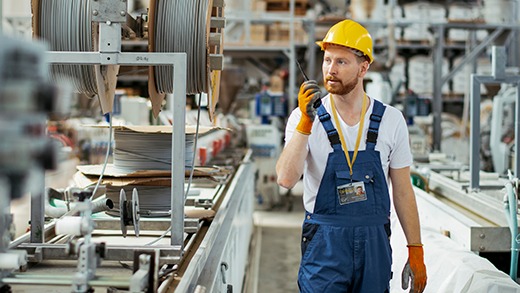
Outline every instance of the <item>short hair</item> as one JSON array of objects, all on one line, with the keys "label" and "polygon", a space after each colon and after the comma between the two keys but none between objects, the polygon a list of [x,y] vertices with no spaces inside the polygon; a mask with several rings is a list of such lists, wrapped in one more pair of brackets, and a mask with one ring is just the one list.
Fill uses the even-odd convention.
[{"label": "short hair", "polygon": [[370,63],[370,60],[368,56],[361,51],[350,47],[347,47],[353,54],[357,56],[360,63],[366,61]]}]

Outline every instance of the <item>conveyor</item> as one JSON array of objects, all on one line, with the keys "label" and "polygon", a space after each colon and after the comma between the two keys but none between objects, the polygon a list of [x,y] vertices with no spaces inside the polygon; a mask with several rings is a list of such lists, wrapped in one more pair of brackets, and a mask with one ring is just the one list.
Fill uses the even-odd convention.
[{"label": "conveyor", "polygon": [[[99,38],[93,51],[48,51],[44,45],[7,39],[0,47],[0,60],[4,73],[0,78],[0,133],[4,138],[0,147],[0,182],[5,188],[0,190],[0,205],[4,207],[0,212],[0,289],[18,292],[50,291],[57,292],[89,292],[100,289],[111,292],[204,292],[241,291],[251,235],[254,192],[254,166],[250,161],[251,151],[237,147],[225,150],[210,163],[225,162],[225,174],[211,180],[187,179],[184,163],[186,85],[188,66],[186,52],[121,52],[121,35],[143,24],[143,18],[134,21],[126,11],[126,1],[112,0],[80,0],[93,9],[87,12],[97,30],[92,39]],[[69,104],[59,102],[48,76],[48,63],[64,65],[86,65],[95,67],[99,94],[104,112],[110,111],[114,72],[118,65],[147,66],[162,66],[171,69],[172,100],[167,103],[173,116],[171,169],[168,173],[171,190],[170,202],[161,216],[147,217],[145,211],[139,209],[139,190],[121,193],[119,204],[113,211],[108,203],[108,211],[93,213],[92,206],[102,190],[86,188],[72,193],[75,209],[56,219],[45,218],[44,170],[54,168],[56,150],[44,144],[44,132],[47,114],[63,113]],[[207,35],[209,44],[207,64],[202,64],[203,70],[219,69],[223,16],[223,1],[214,0],[204,4],[217,16],[207,15],[208,30],[212,29],[211,36]],[[11,200],[19,198],[27,191],[31,192],[31,230],[17,239],[12,239],[12,216],[8,208]],[[165,93],[153,88],[160,101],[152,101],[154,114],[158,113]],[[218,91],[218,74],[211,72],[211,91]],[[38,9],[50,1],[34,0],[32,3],[36,16]],[[186,184],[190,184],[191,193],[185,199]],[[24,177],[28,177],[33,181],[26,184]],[[37,18],[32,24],[41,24]]]},{"label": "conveyor", "polygon": [[[518,172],[520,164],[518,158],[511,164],[513,169],[508,171],[507,177],[503,174],[480,171],[480,83],[494,83],[511,84],[517,88],[516,103],[516,113],[520,101],[518,97],[518,75],[507,74],[505,68],[505,50],[500,47],[492,47],[492,76],[472,75],[471,84],[471,125],[469,155],[469,165],[462,164],[439,153],[431,153],[428,160],[417,158],[412,169],[412,175],[421,224],[421,229],[425,252],[425,262],[428,272],[428,285],[425,292],[520,292],[517,273],[519,244],[518,231]],[[406,242],[401,229],[393,229],[396,233],[392,236],[393,256],[395,261],[406,260],[407,252],[402,249]],[[520,130],[517,123],[515,130],[515,153],[518,149]],[[397,280],[392,280],[393,292],[399,292]],[[394,263],[394,272],[402,268],[402,263]],[[393,228],[399,227],[397,219],[392,219]]]},{"label": "conveyor", "polygon": [[[506,72],[506,56],[504,47],[492,47],[492,75],[488,76],[472,74],[471,83],[471,124],[469,158],[469,166],[445,158],[437,161],[427,162],[418,162],[415,167],[415,176],[426,184],[424,188],[430,196],[423,197],[430,202],[431,208],[422,212],[430,213],[433,221],[448,235],[472,251],[479,252],[503,252],[510,251],[511,245],[508,216],[504,209],[505,199],[505,186],[510,183],[516,186],[520,164],[518,156],[513,163],[510,178],[505,178],[503,174],[493,173],[487,173],[480,170],[480,83],[500,83],[517,85],[516,108],[518,113],[520,101],[518,87],[519,75],[511,75]],[[520,129],[517,122],[515,130],[515,153],[520,145]],[[518,218],[517,206],[510,206]],[[442,154],[430,154],[432,158],[438,157],[442,159]],[[515,189],[515,195],[519,194]]]},{"label": "conveyor", "polygon": [[[236,168],[224,181],[212,183],[192,184],[192,189],[202,191],[196,196],[191,196],[185,209],[188,214],[198,214],[200,217],[186,217],[184,224],[184,246],[182,250],[170,245],[169,233],[164,235],[169,228],[169,217],[140,218],[139,238],[129,226],[127,237],[123,237],[120,228],[120,219],[103,212],[95,214],[93,218],[96,227],[90,235],[92,243],[100,244],[96,248],[104,248],[103,253],[98,256],[99,266],[95,268],[95,274],[87,283],[94,290],[117,290],[136,292],[136,287],[149,288],[153,286],[153,290],[146,292],[194,292],[203,288],[210,292],[226,291],[228,287],[240,291],[244,277],[252,228],[252,218],[254,194],[254,165],[249,161],[250,151],[237,162]],[[81,245],[82,237],[72,237],[65,235],[55,235],[54,230],[56,219],[45,225],[46,236],[43,243],[29,243],[29,233],[11,242],[11,249],[26,251],[28,264],[24,271],[14,272],[0,280],[17,292],[33,292],[36,287],[55,292],[70,292],[77,268],[77,264],[83,261],[72,251]],[[200,207],[190,206],[189,202],[211,202],[210,207]],[[237,156],[237,150],[228,150],[226,156]],[[153,259],[136,261],[142,255],[151,256]]]}]

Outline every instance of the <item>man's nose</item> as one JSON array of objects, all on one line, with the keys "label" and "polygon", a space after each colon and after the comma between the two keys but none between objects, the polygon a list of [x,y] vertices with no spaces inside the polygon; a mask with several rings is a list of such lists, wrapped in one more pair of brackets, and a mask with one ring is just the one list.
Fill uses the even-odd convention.
[{"label": "man's nose", "polygon": [[335,76],[337,72],[336,70],[336,66],[334,62],[331,62],[327,68],[327,73],[330,75]]}]

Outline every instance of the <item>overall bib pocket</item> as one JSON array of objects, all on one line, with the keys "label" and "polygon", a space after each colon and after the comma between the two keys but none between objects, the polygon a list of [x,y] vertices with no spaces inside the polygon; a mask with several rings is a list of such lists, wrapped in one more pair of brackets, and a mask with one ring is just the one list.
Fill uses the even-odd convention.
[{"label": "overall bib pocket", "polygon": [[336,188],[337,192],[336,209],[348,209],[350,215],[364,215],[371,214],[375,212],[376,197],[374,193],[373,181],[373,172],[371,168],[359,168],[358,170],[354,170],[352,177],[348,170],[335,171],[336,179]]},{"label": "overall bib pocket", "polygon": [[319,228],[319,224],[310,223],[304,222],[303,225],[302,230],[301,251],[301,255],[304,256],[311,242],[315,236]]}]

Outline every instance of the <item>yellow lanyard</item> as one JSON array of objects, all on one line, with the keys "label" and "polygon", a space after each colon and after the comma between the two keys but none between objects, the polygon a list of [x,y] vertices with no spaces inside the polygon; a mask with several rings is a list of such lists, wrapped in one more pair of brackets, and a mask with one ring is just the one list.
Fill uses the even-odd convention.
[{"label": "yellow lanyard", "polygon": [[339,121],[333,98],[332,96],[330,97],[331,101],[331,106],[334,118],[340,138],[343,150],[345,154],[350,171],[350,175],[354,174],[353,173],[353,165],[357,157],[360,142],[363,131],[365,117],[367,98],[365,93],[363,98],[360,122],[358,131],[353,157],[351,161],[347,145],[344,137],[342,131],[341,125]]}]

